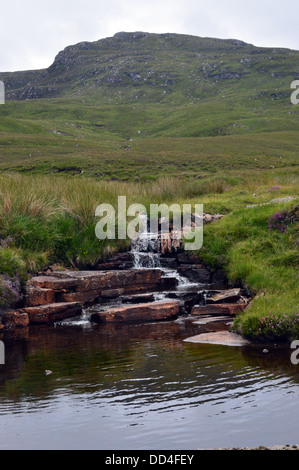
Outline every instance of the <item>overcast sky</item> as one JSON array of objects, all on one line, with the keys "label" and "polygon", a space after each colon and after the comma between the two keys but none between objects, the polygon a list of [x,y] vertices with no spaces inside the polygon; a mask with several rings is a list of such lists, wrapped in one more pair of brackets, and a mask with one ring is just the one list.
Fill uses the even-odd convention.
[{"label": "overcast sky", "polygon": [[283,2],[275,0],[123,0],[10,0],[1,2],[0,11],[0,72],[46,68],[52,64],[57,53],[69,45],[84,41],[93,41],[112,36],[119,31],[144,31],[154,33],[184,33],[203,37],[232,38],[239,39],[257,46],[276,47],[285,47],[299,50],[298,0],[287,0]]}]

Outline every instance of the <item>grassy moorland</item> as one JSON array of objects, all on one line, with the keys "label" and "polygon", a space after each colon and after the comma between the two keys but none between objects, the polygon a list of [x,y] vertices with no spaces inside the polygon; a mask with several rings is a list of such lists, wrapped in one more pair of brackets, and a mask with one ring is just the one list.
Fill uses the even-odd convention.
[{"label": "grassy moorland", "polygon": [[[122,33],[104,40],[71,46],[60,52],[51,66],[46,70],[0,74],[6,86],[7,100],[0,112],[0,308],[14,298],[9,279],[25,280],[27,275],[54,263],[80,268],[91,268],[115,251],[126,249],[126,242],[117,240],[100,242],[95,237],[95,208],[102,202],[116,205],[118,195],[127,196],[128,205],[135,201],[148,207],[152,203],[203,203],[205,212],[223,213],[227,216],[217,223],[205,227],[203,248],[200,253],[207,264],[224,268],[230,280],[245,283],[256,295],[248,311],[237,318],[234,324],[235,330],[250,338],[275,340],[299,334],[298,303],[298,249],[298,142],[299,108],[290,103],[291,81],[298,79],[299,52],[283,49],[259,48],[234,40],[221,40],[170,34]],[[293,196],[289,202],[270,202],[274,199]]]},{"label": "grassy moorland", "polygon": [[24,102],[8,102],[0,108],[0,171],[16,171],[24,173],[52,174],[61,173],[73,175],[83,174],[104,180],[141,181],[158,178],[162,173],[171,176],[209,176],[220,171],[228,176],[235,170],[261,170],[274,168],[291,168],[297,164],[297,146],[299,115],[294,107],[287,102],[281,103],[266,100],[262,114],[256,113],[256,107],[247,108],[247,119],[233,102],[210,102],[180,107],[153,105],[112,107],[82,104],[76,100],[33,100]]}]

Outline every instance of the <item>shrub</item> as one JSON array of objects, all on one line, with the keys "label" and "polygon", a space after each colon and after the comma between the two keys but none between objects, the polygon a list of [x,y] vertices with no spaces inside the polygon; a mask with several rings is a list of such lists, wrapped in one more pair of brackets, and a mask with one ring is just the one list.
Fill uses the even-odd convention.
[{"label": "shrub", "polygon": [[242,322],[242,334],[246,337],[255,340],[284,340],[298,337],[299,333],[299,313],[295,312],[294,314],[279,314],[271,313],[261,317],[253,316],[249,316],[246,320]]},{"label": "shrub", "polygon": [[11,277],[19,276],[22,279],[25,274],[26,270],[26,265],[23,259],[19,250],[11,248],[6,248],[0,247],[0,274],[6,274]]},{"label": "shrub", "polygon": [[277,231],[282,233],[286,233],[289,225],[293,224],[297,221],[299,220],[299,207],[295,207],[295,208],[289,211],[288,210],[284,210],[279,212],[276,212],[273,216],[268,219],[268,224],[270,232]]},{"label": "shrub", "polygon": [[11,278],[6,275],[0,275],[0,308],[10,308],[16,306],[20,302],[22,298],[21,287],[21,282],[18,276]]}]

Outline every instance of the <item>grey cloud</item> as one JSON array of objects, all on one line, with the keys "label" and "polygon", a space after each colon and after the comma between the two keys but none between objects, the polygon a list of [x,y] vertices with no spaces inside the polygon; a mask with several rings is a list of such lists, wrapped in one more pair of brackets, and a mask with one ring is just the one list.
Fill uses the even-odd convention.
[{"label": "grey cloud", "polygon": [[83,2],[77,0],[46,0],[38,2],[34,0],[11,0],[1,5],[0,28],[0,71],[35,69],[47,67],[53,62],[55,55],[66,46],[83,41],[94,41],[114,34],[120,31],[133,31],[140,30],[159,33],[174,32],[202,36],[240,39],[259,46],[288,47],[299,50],[299,31],[296,16],[297,4],[295,0],[289,0],[282,4],[276,0],[225,0],[216,0],[208,2],[201,0],[87,0]]}]

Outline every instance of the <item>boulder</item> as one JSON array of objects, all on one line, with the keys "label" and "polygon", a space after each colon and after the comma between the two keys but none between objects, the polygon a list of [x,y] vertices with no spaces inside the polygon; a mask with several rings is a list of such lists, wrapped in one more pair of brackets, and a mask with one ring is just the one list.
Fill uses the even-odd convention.
[{"label": "boulder", "polygon": [[18,311],[14,311],[16,312],[10,311],[12,312],[7,312],[3,313],[2,318],[2,322],[5,328],[14,327],[27,327],[29,324],[29,317],[27,313],[21,313]]},{"label": "boulder", "polygon": [[140,293],[153,292],[157,290],[159,290],[159,285],[155,283],[153,284],[135,284],[129,285],[124,287],[124,293],[127,295],[132,295]]},{"label": "boulder", "polygon": [[211,223],[219,220],[225,216],[222,214],[203,214],[203,223]]},{"label": "boulder", "polygon": [[159,236],[157,240],[157,252],[161,253],[162,255],[166,255],[178,252],[182,248],[182,244],[183,236],[181,231],[175,231],[171,229],[169,233],[162,232]]},{"label": "boulder", "polygon": [[179,303],[175,301],[171,301],[169,302],[155,302],[136,305],[121,306],[93,313],[90,318],[90,321],[98,323],[101,322],[146,322],[170,319],[178,315],[179,311]]}]

